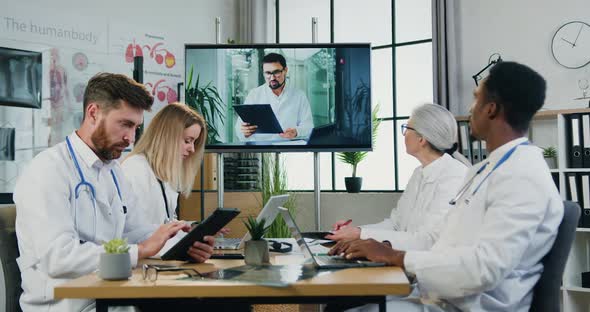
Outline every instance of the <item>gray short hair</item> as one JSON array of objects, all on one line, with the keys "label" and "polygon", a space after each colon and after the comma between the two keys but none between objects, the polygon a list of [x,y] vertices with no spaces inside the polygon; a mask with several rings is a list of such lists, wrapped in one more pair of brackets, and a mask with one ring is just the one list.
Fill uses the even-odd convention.
[{"label": "gray short hair", "polygon": [[413,128],[430,143],[432,147],[442,152],[446,151],[453,148],[457,141],[457,123],[454,116],[445,108],[439,105],[433,104],[424,104],[415,108],[412,113],[411,118],[413,122]]}]

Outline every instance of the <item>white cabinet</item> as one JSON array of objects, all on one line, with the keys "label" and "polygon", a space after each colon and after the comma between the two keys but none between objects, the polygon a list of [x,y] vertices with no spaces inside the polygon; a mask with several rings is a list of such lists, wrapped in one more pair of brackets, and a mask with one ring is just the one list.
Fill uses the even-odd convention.
[{"label": "white cabinet", "polygon": [[[567,115],[578,113],[590,113],[590,109],[572,109],[568,110],[542,111],[538,114],[533,121],[529,135],[532,142],[539,147],[556,146],[558,154],[557,168],[552,170],[552,174],[559,176],[559,185],[560,193],[563,199],[567,199],[567,184],[566,174],[580,172],[590,172],[590,168],[568,168],[568,154],[566,129]],[[590,228],[577,228],[574,242],[566,264],[561,287],[562,291],[561,298],[562,311],[567,312],[586,312],[590,311],[590,288],[583,288],[581,282],[581,273],[590,271]]]},{"label": "white cabinet", "polygon": [[[583,288],[581,281],[581,273],[590,271],[590,228],[577,228],[575,239],[568,259],[563,277],[562,292],[562,311],[567,312],[585,312],[590,311],[590,288]],[[590,109],[581,109],[579,110],[570,110],[557,114],[556,118],[558,133],[558,167],[557,171],[560,177],[560,191],[562,198],[567,199],[566,173],[586,172],[590,172],[590,168],[568,168],[567,153],[568,151],[566,137],[566,120],[565,115],[572,113],[590,113]],[[590,133],[584,133],[584,135],[590,135]],[[582,196],[582,194],[577,195]]]}]

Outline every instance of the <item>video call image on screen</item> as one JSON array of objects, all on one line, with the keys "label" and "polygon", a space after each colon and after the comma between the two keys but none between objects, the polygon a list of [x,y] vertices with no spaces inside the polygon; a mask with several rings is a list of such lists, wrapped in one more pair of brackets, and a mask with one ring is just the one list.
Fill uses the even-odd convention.
[{"label": "video call image on screen", "polygon": [[193,70],[192,85],[185,88],[194,88],[198,78],[198,88],[215,87],[219,97],[218,106],[214,114],[205,113],[210,133],[207,147],[207,151],[234,151],[249,150],[272,151],[324,151],[369,150],[371,146],[371,99],[370,44],[288,45],[286,44],[269,45],[186,45],[186,79]]}]

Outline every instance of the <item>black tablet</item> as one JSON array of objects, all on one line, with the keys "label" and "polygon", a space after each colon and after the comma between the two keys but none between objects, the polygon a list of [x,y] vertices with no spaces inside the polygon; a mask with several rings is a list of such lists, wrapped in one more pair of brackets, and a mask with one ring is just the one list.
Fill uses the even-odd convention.
[{"label": "black tablet", "polygon": [[325,236],[334,234],[332,232],[324,231],[311,231],[309,232],[303,232],[301,233],[302,237],[310,239],[321,240],[330,240],[326,238],[325,237]]},{"label": "black tablet", "polygon": [[192,246],[195,241],[202,241],[205,236],[210,235],[210,236],[214,235],[239,214],[240,210],[233,208],[218,208],[207,218],[196,226],[185,236],[164,254],[160,257],[164,260],[174,260],[189,261],[190,259],[187,253],[188,249]]},{"label": "black tablet", "polygon": [[236,112],[240,117],[242,121],[257,126],[256,133],[264,133],[275,134],[284,132],[272,109],[270,104],[242,104],[240,105],[233,105],[233,107]]}]

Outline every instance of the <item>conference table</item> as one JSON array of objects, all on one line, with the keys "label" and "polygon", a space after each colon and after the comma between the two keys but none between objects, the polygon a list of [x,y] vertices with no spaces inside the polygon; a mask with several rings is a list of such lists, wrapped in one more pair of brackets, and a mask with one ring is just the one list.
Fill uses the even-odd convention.
[{"label": "conference table", "polygon": [[[259,285],[249,282],[182,278],[188,275],[181,272],[159,272],[156,281],[144,280],[141,265],[139,265],[128,280],[118,281],[106,281],[99,278],[96,272],[83,276],[60,285],[54,289],[55,299],[96,299],[96,312],[107,312],[109,306],[122,306],[154,303],[159,302],[169,302],[193,304],[198,301],[200,303],[282,304],[355,303],[377,303],[380,311],[386,311],[385,299],[389,295],[407,295],[410,291],[409,281],[401,268],[395,267],[351,268],[328,272],[323,272],[311,278],[298,281],[286,287],[274,287]],[[214,259],[201,264],[184,263],[177,261],[164,261],[168,265],[175,265],[196,269],[200,274],[221,269],[245,265],[243,260],[220,260]],[[282,265],[299,263],[303,260],[300,255],[271,255],[271,264]],[[165,263],[160,260],[144,260],[140,264],[152,264]]]}]

